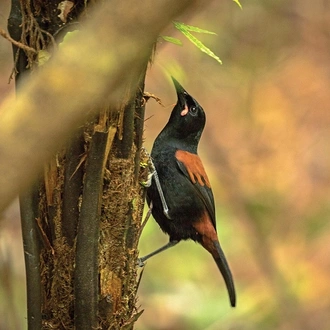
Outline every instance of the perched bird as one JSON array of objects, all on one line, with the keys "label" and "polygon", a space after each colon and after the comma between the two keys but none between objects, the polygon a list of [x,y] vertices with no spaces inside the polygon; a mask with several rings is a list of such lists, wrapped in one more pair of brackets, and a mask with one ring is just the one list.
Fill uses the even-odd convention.
[{"label": "perched bird", "polygon": [[152,256],[176,244],[182,240],[192,239],[202,245],[213,257],[224,279],[228,291],[231,307],[236,306],[236,295],[232,275],[218,239],[216,229],[215,208],[214,199],[209,180],[197,151],[198,144],[205,125],[206,117],[203,109],[195,99],[187,93],[183,87],[172,77],[176,89],[178,100],[172,112],[168,122],[156,139],[152,148],[151,157],[156,170],[150,186],[147,191],[147,200],[153,216],[163,231],[169,235],[169,243],[144,257],[139,259],[140,264]]}]

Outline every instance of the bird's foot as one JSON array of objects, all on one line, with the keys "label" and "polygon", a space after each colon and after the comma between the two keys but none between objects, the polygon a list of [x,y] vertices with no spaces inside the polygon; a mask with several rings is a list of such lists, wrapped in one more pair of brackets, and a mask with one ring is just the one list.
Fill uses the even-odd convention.
[{"label": "bird's foot", "polygon": [[145,181],[140,181],[140,183],[143,187],[147,188],[151,186],[152,180],[152,178],[155,172],[155,168],[151,159],[150,155],[146,149],[147,148],[142,147],[141,150],[141,154],[140,159],[141,157],[140,163],[140,167],[147,170],[148,172],[148,173],[143,175],[144,177],[147,176],[147,180]]},{"label": "bird's foot", "polygon": [[147,180],[145,181],[140,181],[140,183],[143,187],[147,188],[151,186],[152,182],[152,178],[155,172],[155,171],[153,172],[148,172]]}]

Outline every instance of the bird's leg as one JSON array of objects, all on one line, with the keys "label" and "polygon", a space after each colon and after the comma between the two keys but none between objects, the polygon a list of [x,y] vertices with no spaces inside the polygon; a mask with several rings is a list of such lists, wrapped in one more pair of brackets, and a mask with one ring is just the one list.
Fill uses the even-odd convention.
[{"label": "bird's leg", "polygon": [[138,266],[142,267],[144,266],[144,262],[151,257],[172,247],[176,245],[176,244],[180,242],[177,240],[174,240],[170,241],[165,245],[149,254],[141,258],[138,258]]},{"label": "bird's leg", "polygon": [[140,237],[144,228],[152,213],[153,203],[151,200],[149,207],[149,210],[148,210],[146,215],[140,227],[138,234],[138,238]]},{"label": "bird's leg", "polygon": [[[148,164],[150,171],[148,175],[147,181],[140,183],[145,187],[150,187],[152,182],[152,178],[154,178],[156,185],[161,201],[164,215],[169,219],[171,219],[169,215],[169,211],[164,195],[159,179],[158,174],[151,158],[149,154],[148,157],[149,155]],[[143,152],[147,154],[147,152],[143,147]]]},{"label": "bird's leg", "polygon": [[155,181],[156,185],[161,201],[163,208],[163,212],[166,217],[170,220],[171,219],[169,215],[169,210],[163,193],[162,189],[156,169],[155,169],[153,173],[153,177]]}]

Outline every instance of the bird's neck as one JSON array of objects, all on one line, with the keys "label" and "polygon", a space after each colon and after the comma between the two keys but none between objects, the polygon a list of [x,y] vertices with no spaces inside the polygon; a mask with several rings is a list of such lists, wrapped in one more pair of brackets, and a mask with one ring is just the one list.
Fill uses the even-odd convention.
[{"label": "bird's neck", "polygon": [[176,150],[178,149],[190,152],[191,153],[197,154],[199,139],[200,138],[196,139],[196,134],[192,134],[184,137],[185,138],[181,138],[172,134],[167,134],[172,132],[167,132],[164,130],[157,138],[155,142],[157,144],[165,146],[165,144],[170,147],[171,147]]}]

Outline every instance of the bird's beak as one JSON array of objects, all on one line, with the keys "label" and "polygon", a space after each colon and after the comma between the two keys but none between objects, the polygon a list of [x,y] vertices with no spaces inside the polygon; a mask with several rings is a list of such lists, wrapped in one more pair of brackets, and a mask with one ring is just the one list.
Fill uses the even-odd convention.
[{"label": "bird's beak", "polygon": [[184,93],[188,93],[185,90],[177,80],[173,77],[171,77],[175,87],[176,91],[178,95]]},{"label": "bird's beak", "polygon": [[188,94],[186,91],[177,80],[173,77],[171,77],[175,87],[177,94],[178,99],[178,103],[181,107],[185,107],[186,103],[185,95],[189,95]]}]

